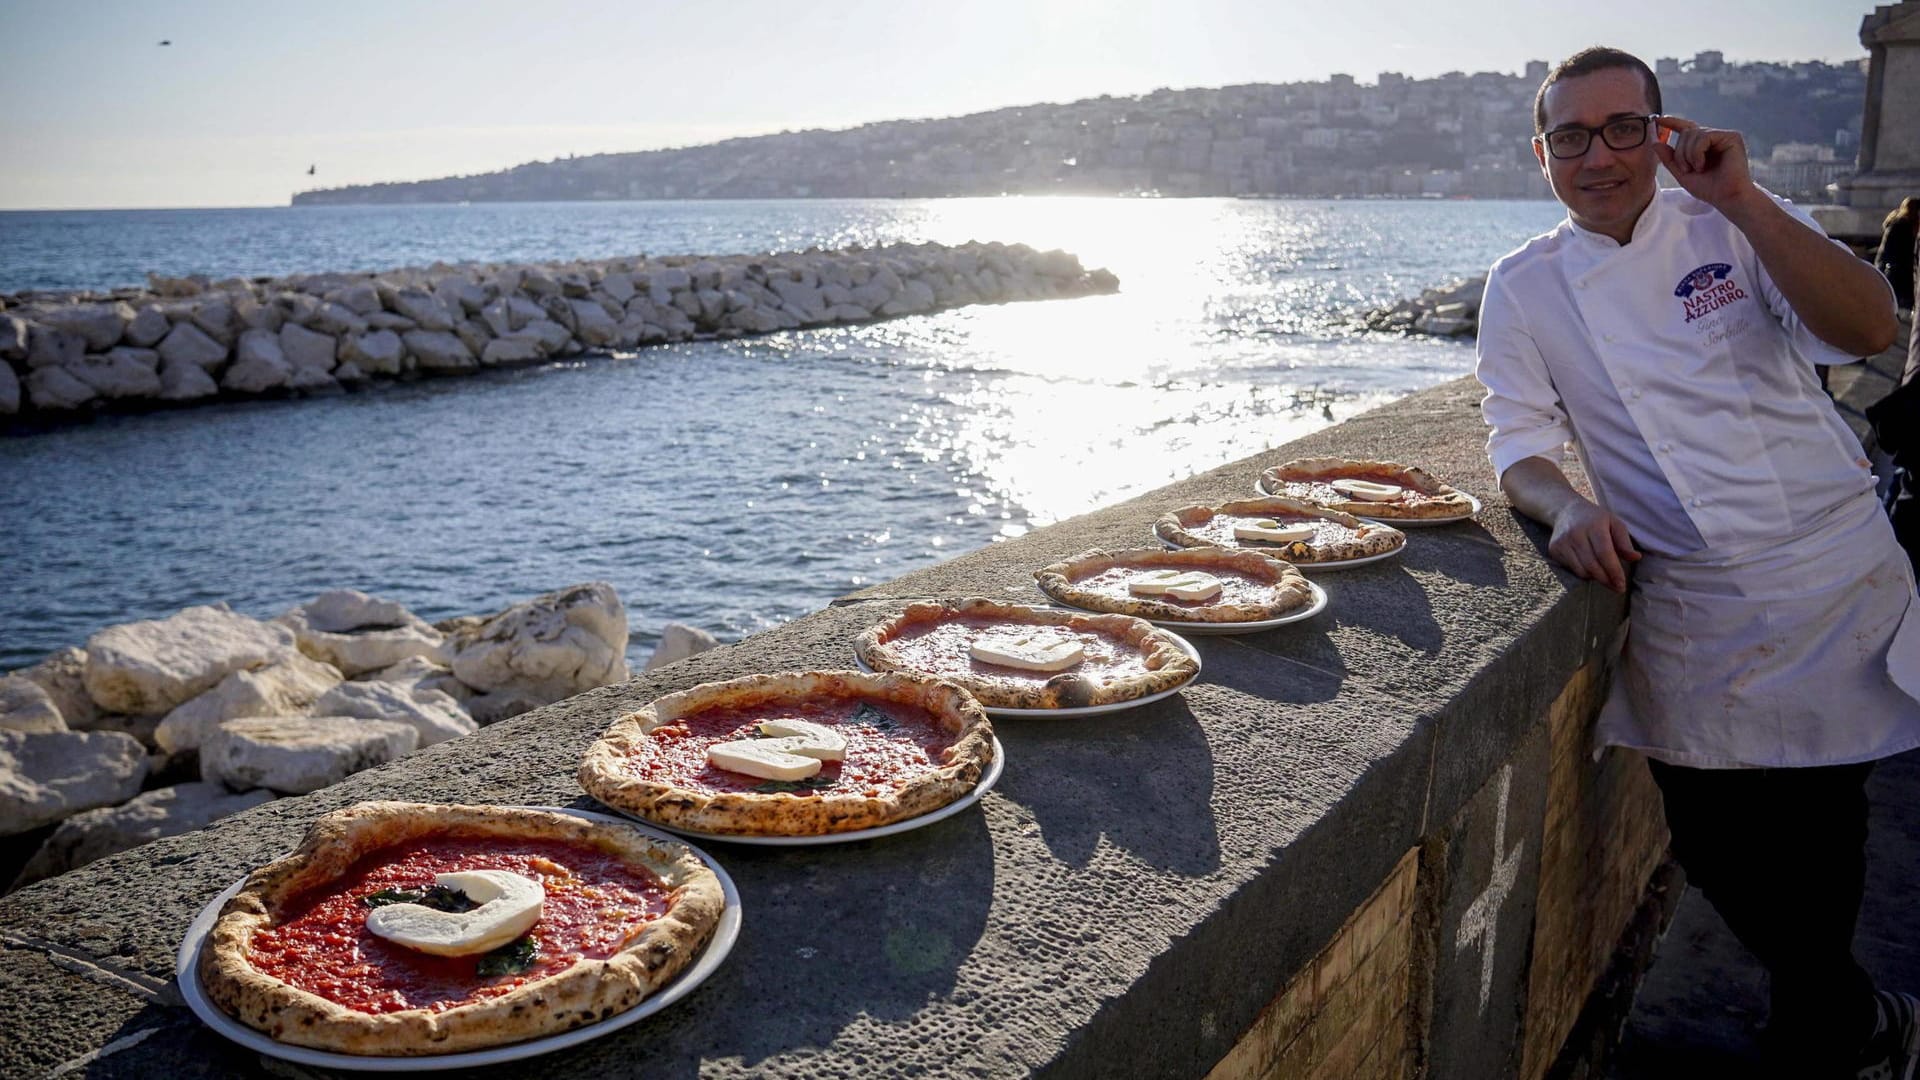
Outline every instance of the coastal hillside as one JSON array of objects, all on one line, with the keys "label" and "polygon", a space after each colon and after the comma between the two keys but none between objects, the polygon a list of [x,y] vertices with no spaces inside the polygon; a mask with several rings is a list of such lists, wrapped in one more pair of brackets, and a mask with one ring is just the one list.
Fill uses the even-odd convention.
[{"label": "coastal hillside", "polygon": [[[1341,74],[1322,82],[1228,86],[1012,107],[952,118],[884,121],[848,129],[785,132],[683,148],[562,158],[476,175],[316,190],[294,195],[293,205],[707,198],[915,197],[1017,194],[1152,194],[1172,196],[1417,196],[1544,197],[1547,193],[1529,149],[1532,97],[1548,66],[1536,60],[1522,74],[1456,72],[1425,80],[1382,71],[1372,84]],[[1746,132],[1761,182],[1786,195],[1818,197],[1827,183],[1852,171],[1866,82],[1861,63],[1729,63],[1708,51],[1687,60],[1658,60],[1667,111]]]}]

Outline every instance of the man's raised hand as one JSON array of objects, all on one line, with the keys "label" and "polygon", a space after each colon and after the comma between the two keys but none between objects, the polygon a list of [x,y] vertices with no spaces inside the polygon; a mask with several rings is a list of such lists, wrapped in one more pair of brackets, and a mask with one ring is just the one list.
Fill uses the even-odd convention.
[{"label": "man's raised hand", "polygon": [[1654,119],[1659,130],[1654,146],[1656,155],[1682,188],[1695,197],[1724,212],[1735,202],[1757,192],[1752,181],[1743,137],[1738,131],[1708,128],[1679,116],[1661,115]]}]

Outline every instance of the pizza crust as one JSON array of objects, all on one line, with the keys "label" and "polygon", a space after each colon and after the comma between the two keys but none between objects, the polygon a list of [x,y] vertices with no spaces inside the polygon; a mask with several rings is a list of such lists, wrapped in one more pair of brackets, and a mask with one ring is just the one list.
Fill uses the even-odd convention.
[{"label": "pizza crust", "polygon": [[[905,674],[818,671],[754,676],[698,686],[662,697],[617,721],[587,752],[577,772],[581,787],[601,802],[671,827],[706,833],[751,836],[813,836],[876,827],[922,815],[963,797],[977,785],[994,753],[992,726],[978,702],[953,683]],[[725,792],[691,789],[635,776],[628,763],[643,752],[652,731],[687,714],[711,708],[821,697],[890,701],[926,710],[953,736],[944,763],[879,796],[832,791],[803,795],[781,792]]]},{"label": "pizza crust", "polygon": [[[220,913],[202,949],[198,972],[209,997],[229,1015],[283,1043],[370,1057],[439,1055],[498,1046],[567,1031],[627,1011],[668,983],[690,963],[715,929],[726,903],[717,877],[688,846],[549,810],[370,801],[330,813],[315,822],[294,852],[255,871]],[[669,910],[645,926],[621,951],[604,960],[586,960],[498,996],[437,1011],[417,1008],[375,1015],[351,1009],[259,971],[246,958],[253,935],[284,920],[287,903],[342,877],[361,857],[377,849],[434,836],[501,837],[517,840],[552,840],[594,848],[654,874],[669,891]]]},{"label": "pizza crust", "polygon": [[1338,542],[1302,541],[1237,549],[1261,552],[1302,565],[1350,560],[1394,552],[1405,545],[1407,535],[1391,526],[1363,521],[1349,514],[1293,499],[1270,497],[1230,501],[1215,507],[1194,505],[1180,508],[1162,515],[1155,523],[1155,535],[1182,548],[1225,547],[1191,530],[1205,526],[1220,514],[1251,517],[1270,517],[1277,514],[1325,519],[1351,530],[1351,536]]},{"label": "pizza crust", "polygon": [[[1369,518],[1415,520],[1471,516],[1474,509],[1472,498],[1417,467],[1390,461],[1371,461],[1330,457],[1292,460],[1267,469],[1260,475],[1260,488],[1271,495],[1298,499],[1343,512]],[[1330,480],[1356,477],[1385,477],[1390,482],[1425,496],[1417,500],[1405,499],[1375,502],[1350,498],[1331,490],[1312,491],[1313,486]]]},{"label": "pizza crust", "polygon": [[[1227,623],[1268,621],[1300,609],[1312,602],[1312,592],[1303,575],[1289,563],[1257,551],[1211,547],[1195,547],[1171,551],[1156,549],[1137,549],[1115,552],[1094,549],[1034,572],[1039,588],[1053,599],[1079,607],[1148,619]],[[1200,605],[1182,605],[1134,595],[1117,596],[1083,587],[1080,583],[1117,567],[1148,569],[1180,569],[1248,577],[1263,585],[1263,602],[1221,600]]]},{"label": "pizza crust", "polygon": [[971,671],[938,673],[939,677],[963,687],[988,707],[1030,709],[1076,708],[1129,701],[1179,687],[1197,675],[1198,664],[1172,634],[1136,617],[1114,614],[1088,614],[1006,603],[982,597],[944,602],[920,602],[909,605],[902,613],[862,632],[855,641],[855,651],[869,667],[882,671],[913,671],[893,644],[910,630],[965,618],[989,619],[1018,625],[1055,626],[1113,637],[1140,654],[1147,670],[1141,674],[1095,679],[1068,669],[1043,682],[994,678],[988,674]]}]

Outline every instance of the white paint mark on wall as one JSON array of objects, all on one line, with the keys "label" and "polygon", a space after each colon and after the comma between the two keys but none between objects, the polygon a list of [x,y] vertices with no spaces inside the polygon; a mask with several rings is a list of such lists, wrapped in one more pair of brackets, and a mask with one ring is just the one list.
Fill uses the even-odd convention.
[{"label": "white paint mark on wall", "polygon": [[1456,933],[1456,950],[1464,951],[1477,941],[1481,944],[1482,960],[1479,1000],[1479,1010],[1483,1015],[1489,1002],[1493,973],[1496,931],[1499,912],[1516,881],[1525,841],[1517,842],[1512,851],[1503,854],[1512,769],[1510,764],[1502,768],[1498,781],[1498,803],[1494,841],[1495,863],[1486,889],[1474,899],[1462,917]]}]

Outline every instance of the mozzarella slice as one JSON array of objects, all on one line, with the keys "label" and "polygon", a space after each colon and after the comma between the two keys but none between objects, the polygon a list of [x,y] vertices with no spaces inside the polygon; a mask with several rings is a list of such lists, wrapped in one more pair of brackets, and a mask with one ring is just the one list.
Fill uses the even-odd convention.
[{"label": "mozzarella slice", "polygon": [[445,956],[466,956],[489,952],[523,937],[539,920],[543,914],[544,888],[538,880],[504,870],[477,870],[437,874],[435,884],[463,892],[480,906],[464,912],[447,912],[412,903],[397,903],[376,908],[366,917],[366,926],[372,934],[418,951]]},{"label": "mozzarella slice", "polygon": [[796,719],[778,719],[760,722],[757,726],[761,735],[778,738],[784,743],[793,743],[787,752],[824,761],[842,761],[845,757],[846,741],[845,736],[828,725]]},{"label": "mozzarella slice", "polygon": [[1233,530],[1235,538],[1276,542],[1288,542],[1311,539],[1314,534],[1314,526],[1306,521],[1284,526],[1275,519],[1259,519],[1246,523],[1236,523]]},{"label": "mozzarella slice", "polygon": [[805,737],[744,740],[715,744],[707,749],[708,762],[719,768],[769,780],[789,781],[803,779],[816,775],[822,768],[821,759],[796,753],[794,749],[804,742]]},{"label": "mozzarella slice", "polygon": [[1203,600],[1212,598],[1221,592],[1221,581],[1212,575],[1192,570],[1162,569],[1144,572],[1128,580],[1128,589],[1133,595],[1148,596],[1166,595],[1179,600]]},{"label": "mozzarella slice", "polygon": [[1085,658],[1083,646],[1078,640],[1052,632],[1039,631],[1028,634],[977,639],[970,644],[971,658],[985,663],[1038,672],[1055,672],[1065,670],[1081,663]]},{"label": "mozzarella slice", "polygon": [[1399,486],[1354,479],[1336,479],[1329,484],[1333,489],[1361,501],[1388,501],[1398,498],[1405,489]]}]

